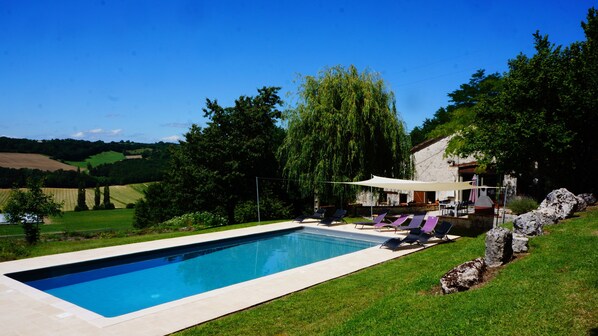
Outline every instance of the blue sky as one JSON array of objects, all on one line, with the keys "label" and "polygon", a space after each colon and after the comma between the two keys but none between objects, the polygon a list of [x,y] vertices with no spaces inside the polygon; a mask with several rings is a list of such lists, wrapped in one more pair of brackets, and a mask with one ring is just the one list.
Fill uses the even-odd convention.
[{"label": "blue sky", "polygon": [[240,95],[255,95],[257,87],[281,85],[281,96],[290,103],[296,90],[298,75],[315,75],[325,67],[350,64],[379,73],[396,96],[398,110],[409,131],[448,103],[447,94],[467,82],[476,69],[485,69],[489,73],[507,71],[507,61],[520,53],[533,54],[533,34],[537,29],[554,43],[564,45],[585,39],[579,22],[586,20],[587,10],[598,2],[585,0],[539,1],[401,1],[190,1],[174,0],[152,1],[102,0],[0,0],[0,136],[36,139],[67,138],[111,141],[128,140],[142,142],[173,141],[182,137],[192,123],[205,124],[202,111],[206,98],[217,99],[222,106],[231,106]]}]

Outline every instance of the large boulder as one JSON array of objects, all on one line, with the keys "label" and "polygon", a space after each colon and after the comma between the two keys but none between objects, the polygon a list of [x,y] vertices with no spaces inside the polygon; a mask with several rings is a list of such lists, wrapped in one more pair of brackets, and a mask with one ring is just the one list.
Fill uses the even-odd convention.
[{"label": "large boulder", "polygon": [[488,267],[498,267],[510,261],[513,255],[512,244],[512,232],[506,228],[497,227],[487,232],[485,243],[486,243],[485,256],[485,262]]},{"label": "large boulder", "polygon": [[550,218],[544,216],[543,214],[536,211],[532,211],[518,216],[514,219],[513,226],[514,233],[527,236],[538,236],[543,234],[543,227],[547,222],[551,222]]},{"label": "large boulder", "polygon": [[597,201],[596,197],[591,193],[583,193],[576,196],[583,198],[587,205],[594,205]]},{"label": "large boulder", "polygon": [[524,235],[517,234],[513,234],[512,247],[514,253],[524,253],[528,251],[529,249],[529,238],[528,238]]},{"label": "large boulder", "polygon": [[440,280],[440,282],[443,294],[447,294],[469,290],[473,286],[482,282],[483,280],[483,276],[486,270],[486,265],[483,258],[477,258],[477,259],[464,263],[454,268],[445,274]]},{"label": "large boulder", "polygon": [[540,205],[538,209],[539,212],[546,214],[546,216],[560,220],[570,217],[577,209],[578,205],[578,201],[576,196],[564,188],[554,190],[547,195]]},{"label": "large boulder", "polygon": [[580,197],[581,196],[576,196],[577,202],[578,200],[577,206],[575,211],[578,212],[585,211],[587,208],[587,203],[584,198]]}]

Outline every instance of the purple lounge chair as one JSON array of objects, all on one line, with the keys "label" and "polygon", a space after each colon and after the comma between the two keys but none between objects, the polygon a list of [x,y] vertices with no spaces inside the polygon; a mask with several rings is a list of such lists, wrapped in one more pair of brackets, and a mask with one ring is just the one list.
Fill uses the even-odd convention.
[{"label": "purple lounge chair", "polygon": [[423,232],[423,228],[419,228],[411,229],[407,236],[402,239],[396,238],[392,238],[383,243],[379,248],[386,247],[390,249],[395,250],[404,243],[411,244],[417,243],[419,245],[425,248],[425,244],[430,238],[435,237],[440,239],[443,241],[445,240],[452,241],[447,235],[453,224],[443,221],[433,233],[429,233]]},{"label": "purple lounge chair", "polygon": [[408,214],[401,214],[396,220],[391,223],[380,222],[380,223],[374,225],[374,228],[378,230],[382,229],[384,227],[391,227],[395,229],[396,232],[396,228],[406,222],[410,215]]},{"label": "purple lounge chair", "polygon": [[430,234],[435,228],[438,223],[439,219],[438,217],[433,216],[429,216],[424,224],[421,229],[422,233]]},{"label": "purple lounge chair", "polygon": [[399,226],[395,227],[395,231],[398,230],[409,230],[417,228],[419,229],[421,226],[425,216],[425,214],[417,214],[419,215],[414,215],[408,225],[404,226]]},{"label": "purple lounge chair", "polygon": [[366,225],[372,225],[380,224],[384,219],[387,214],[387,212],[383,212],[376,217],[374,219],[372,222],[355,222],[355,227],[356,229],[357,225],[362,225],[361,229],[362,228]]}]

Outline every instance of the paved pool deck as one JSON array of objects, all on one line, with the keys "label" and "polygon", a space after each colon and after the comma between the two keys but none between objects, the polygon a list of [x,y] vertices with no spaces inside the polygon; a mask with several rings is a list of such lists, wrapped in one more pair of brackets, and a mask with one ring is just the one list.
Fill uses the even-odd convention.
[{"label": "paved pool deck", "polygon": [[[356,271],[421,250],[423,247],[407,247],[394,251],[374,247],[234,285],[185,298],[112,318],[106,318],[45,293],[5,276],[10,273],[58,265],[85,261],[170,247],[304,226],[315,227],[316,223],[283,222],[240,229],[103,248],[26,259],[0,263],[0,330],[2,335],[121,335],[125,336],[142,335],[165,335],[236,312]],[[387,237],[401,237],[393,230],[379,232],[370,227],[356,230],[352,224],[328,226],[317,226],[322,229],[364,233]],[[431,240],[425,247],[437,244],[438,240]],[[448,236],[454,240],[459,237]]]}]

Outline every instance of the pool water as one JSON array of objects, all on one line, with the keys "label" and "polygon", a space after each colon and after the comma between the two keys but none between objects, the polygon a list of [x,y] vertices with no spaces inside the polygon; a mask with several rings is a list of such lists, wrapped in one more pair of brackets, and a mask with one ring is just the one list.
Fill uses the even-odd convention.
[{"label": "pool water", "polygon": [[357,251],[377,245],[379,241],[351,239],[320,234],[302,229],[298,229],[246,237],[214,243],[200,244],[147,253],[141,256],[100,261],[82,266],[70,265],[57,266],[63,269],[47,269],[37,272],[30,270],[26,276],[21,276],[17,273],[10,276],[40,290],[106,317],[113,317],[216,289],[254,279],[286,270]]}]

